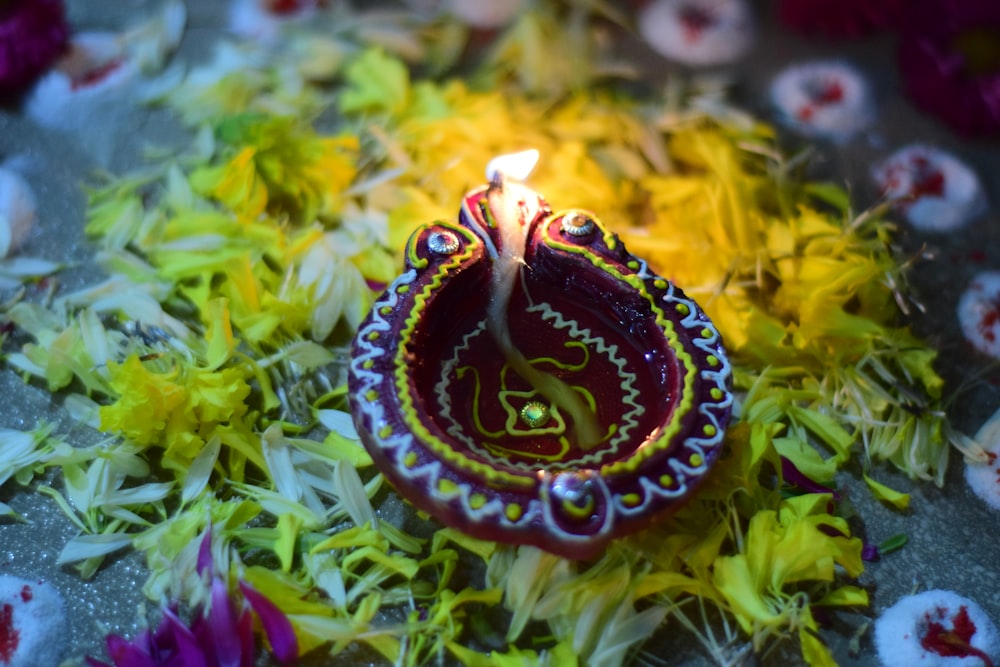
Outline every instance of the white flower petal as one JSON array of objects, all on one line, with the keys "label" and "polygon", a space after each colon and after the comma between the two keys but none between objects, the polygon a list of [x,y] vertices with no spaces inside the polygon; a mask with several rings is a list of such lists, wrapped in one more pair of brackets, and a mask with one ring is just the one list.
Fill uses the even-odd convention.
[{"label": "white flower petal", "polygon": [[353,418],[351,414],[345,411],[329,409],[325,409],[317,411],[317,416],[320,422],[328,429],[344,437],[355,441],[359,440],[359,436],[354,424]]},{"label": "white flower petal", "polygon": [[354,523],[359,526],[369,523],[377,528],[378,522],[364,485],[354,466],[345,461],[338,461],[334,467],[333,474],[343,508]]},{"label": "white flower petal", "polygon": [[108,533],[93,535],[81,535],[69,541],[62,550],[56,563],[61,564],[79,561],[108,554],[130,545],[132,541],[132,536],[128,534],[116,533]]}]

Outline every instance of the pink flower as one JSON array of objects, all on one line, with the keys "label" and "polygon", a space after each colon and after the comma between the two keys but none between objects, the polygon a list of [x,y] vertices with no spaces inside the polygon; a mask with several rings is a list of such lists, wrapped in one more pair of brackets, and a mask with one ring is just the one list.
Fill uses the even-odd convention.
[{"label": "pink flower", "polygon": [[970,136],[1000,133],[1000,4],[994,0],[925,0],[913,5],[907,24],[902,31],[898,57],[899,66],[906,93],[918,107],[936,116],[962,134]]},{"label": "pink flower", "polygon": [[877,29],[890,27],[896,23],[903,9],[906,5],[906,0],[781,0],[779,11],[782,22],[796,31],[811,35],[820,35],[830,38],[856,38]]},{"label": "pink flower", "polygon": [[27,89],[56,59],[62,52],[69,38],[69,28],[65,20],[64,9],[61,0],[7,0],[0,3],[0,97],[15,95]]}]

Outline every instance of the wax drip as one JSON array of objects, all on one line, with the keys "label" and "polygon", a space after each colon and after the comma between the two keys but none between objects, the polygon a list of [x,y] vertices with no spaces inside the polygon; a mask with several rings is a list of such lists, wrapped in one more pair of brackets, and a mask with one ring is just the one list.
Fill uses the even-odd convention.
[{"label": "wax drip", "polygon": [[531,191],[516,184],[505,182],[499,171],[492,180],[487,191],[487,203],[500,235],[500,250],[494,259],[491,277],[491,299],[487,309],[487,328],[512,369],[542,395],[572,419],[574,439],[581,449],[590,450],[602,441],[602,432],[594,413],[574,389],[555,376],[535,368],[512,342],[507,313],[520,270],[523,265],[528,223],[533,217],[525,214],[531,198],[521,194],[530,195]]}]

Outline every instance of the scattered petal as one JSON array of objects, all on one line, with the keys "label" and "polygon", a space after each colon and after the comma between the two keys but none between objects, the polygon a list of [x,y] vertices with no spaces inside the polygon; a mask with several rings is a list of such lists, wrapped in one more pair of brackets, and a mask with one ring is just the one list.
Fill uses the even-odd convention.
[{"label": "scattered petal", "polygon": [[277,659],[283,663],[291,663],[299,657],[297,639],[292,625],[287,616],[265,596],[246,583],[241,581],[239,587],[250,606],[260,619],[272,651]]}]

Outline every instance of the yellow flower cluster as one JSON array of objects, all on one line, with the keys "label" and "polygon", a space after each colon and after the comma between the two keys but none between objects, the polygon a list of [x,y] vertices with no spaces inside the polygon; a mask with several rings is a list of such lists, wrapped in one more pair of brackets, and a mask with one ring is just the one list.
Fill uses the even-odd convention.
[{"label": "yellow flower cluster", "polygon": [[235,367],[212,370],[179,366],[154,370],[149,366],[163,366],[156,361],[144,361],[134,355],[119,363],[109,362],[110,384],[117,396],[113,403],[100,407],[100,428],[106,432],[120,434],[137,444],[164,448],[163,465],[182,474],[202,450],[207,440],[222,430],[247,430],[249,426],[241,422],[249,410],[245,401],[250,394],[249,373],[243,368]]}]

